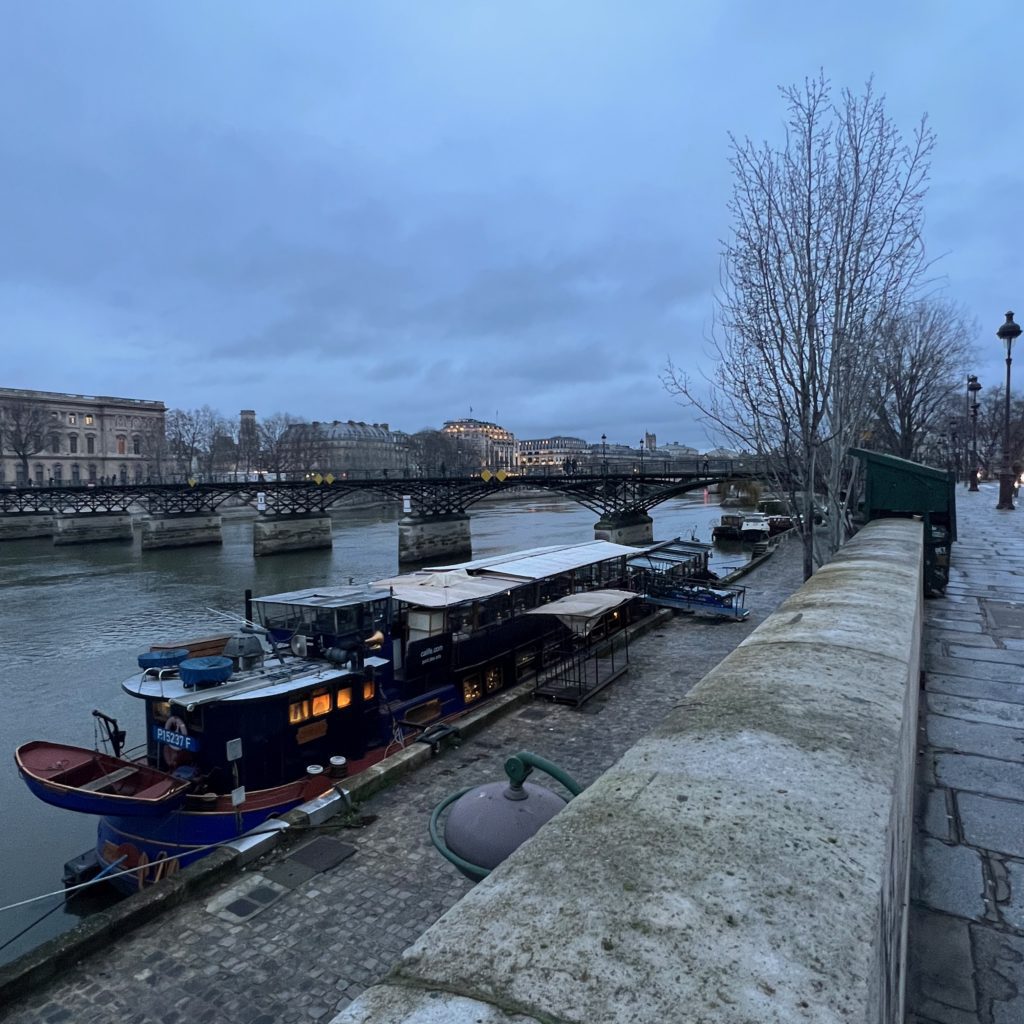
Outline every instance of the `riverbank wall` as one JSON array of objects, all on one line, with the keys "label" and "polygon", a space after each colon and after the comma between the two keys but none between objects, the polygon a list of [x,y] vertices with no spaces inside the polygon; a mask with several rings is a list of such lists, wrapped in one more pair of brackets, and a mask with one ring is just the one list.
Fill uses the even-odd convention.
[{"label": "riverbank wall", "polygon": [[867,1021],[894,1024],[902,1020],[915,742],[921,654],[923,541],[921,523],[891,520],[871,523],[684,697],[671,715],[408,948],[390,974],[335,1018],[335,1024],[408,1024],[431,1021],[502,1024],[550,1021],[645,1024],[686,1018],[719,1022]]}]

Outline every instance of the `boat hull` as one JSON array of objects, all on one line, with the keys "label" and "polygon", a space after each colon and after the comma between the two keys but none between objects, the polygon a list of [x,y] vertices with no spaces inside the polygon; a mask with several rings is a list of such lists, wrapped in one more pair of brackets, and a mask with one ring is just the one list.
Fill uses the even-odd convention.
[{"label": "boat hull", "polygon": [[15,753],[19,773],[33,795],[50,805],[80,813],[103,815],[114,813],[125,818],[164,817],[183,804],[190,783],[141,762],[126,760],[85,748],[39,741],[23,744]]},{"label": "boat hull", "polygon": [[[172,875],[210,853],[215,847],[232,841],[268,821],[330,791],[336,783],[333,779],[308,777],[266,790],[252,792],[238,809],[232,806],[230,794],[207,798],[191,795],[184,807],[163,817],[147,819],[110,815],[101,818],[97,830],[96,854],[100,868],[114,868],[107,880],[122,892],[133,893]],[[372,755],[351,764],[355,771],[381,759]]]},{"label": "boat hull", "polygon": [[285,813],[303,802],[302,792],[294,792],[276,802],[241,811],[181,811],[159,818],[141,818],[110,816],[101,818],[98,825],[96,852],[101,870],[122,861],[108,879],[121,892],[133,893],[154,884],[207,855],[215,847],[238,838],[271,818]]}]

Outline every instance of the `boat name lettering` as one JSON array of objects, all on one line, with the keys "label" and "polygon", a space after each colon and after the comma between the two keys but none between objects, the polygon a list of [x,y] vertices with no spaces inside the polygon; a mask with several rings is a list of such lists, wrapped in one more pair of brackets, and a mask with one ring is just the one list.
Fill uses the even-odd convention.
[{"label": "boat name lettering", "polygon": [[421,649],[420,656],[421,664],[427,664],[438,660],[442,658],[444,654],[445,648],[445,644],[438,644],[428,648]]},{"label": "boat name lettering", "polygon": [[159,743],[179,749],[194,752],[199,751],[199,744],[196,738],[190,735],[183,735],[175,731],[168,730],[158,725],[153,725],[153,738]]}]

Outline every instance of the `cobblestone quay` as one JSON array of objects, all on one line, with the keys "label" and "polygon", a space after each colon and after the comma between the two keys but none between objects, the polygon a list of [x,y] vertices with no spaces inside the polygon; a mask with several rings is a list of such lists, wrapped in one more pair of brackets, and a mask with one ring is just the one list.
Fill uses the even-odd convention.
[{"label": "cobblestone quay", "polygon": [[920,711],[916,846],[913,855],[907,1024],[1021,1024],[1024,1020],[1024,543],[1024,506],[997,512],[997,486],[990,483],[974,494],[960,487],[956,496],[960,542],[954,545],[949,585],[945,596],[925,603],[924,691]]},{"label": "cobblestone quay", "polygon": [[[446,795],[465,786],[502,779],[505,757],[526,748],[557,763],[583,784],[589,784],[658,723],[668,710],[802,582],[799,544],[790,540],[743,580],[753,614],[743,623],[679,616],[632,644],[630,673],[577,710],[540,701],[526,704],[366,802],[346,827],[332,820],[313,834],[333,836],[355,848],[355,853],[330,870],[305,874],[279,852],[277,865],[259,863],[187,904],[168,911],[104,951],[85,958],[56,983],[0,1009],[0,1019],[18,1024],[180,1024],[283,1024],[329,1020],[361,992],[384,975],[401,952],[470,888],[470,883],[434,850],[427,835],[428,814]],[[273,903],[242,921],[226,911],[254,888],[273,894]]]}]

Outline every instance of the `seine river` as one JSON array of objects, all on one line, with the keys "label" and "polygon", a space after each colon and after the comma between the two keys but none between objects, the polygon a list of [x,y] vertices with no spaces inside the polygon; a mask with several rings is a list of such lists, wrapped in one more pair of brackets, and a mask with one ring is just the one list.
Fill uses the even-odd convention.
[{"label": "seine river", "polygon": [[[16,746],[31,739],[48,739],[92,747],[94,740],[94,707],[118,718],[131,747],[141,741],[137,702],[122,692],[119,683],[136,669],[136,656],[151,644],[224,630],[227,621],[216,613],[243,614],[245,588],[267,594],[316,585],[368,581],[397,573],[397,510],[347,510],[335,517],[333,550],[253,558],[251,519],[224,517],[222,546],[142,553],[138,543],[55,547],[49,539],[7,542],[0,546],[0,766],[0,908],[61,888],[64,862],[92,847],[95,837],[95,818],[59,811],[33,798],[16,773],[13,755]],[[545,496],[501,501],[472,508],[473,556],[593,539],[595,514],[567,500]],[[0,913],[0,964],[73,925],[81,914],[95,908],[95,898],[79,896],[65,906],[61,896]],[[655,536],[659,541],[679,536],[707,541],[721,511],[698,496],[670,501],[653,510]],[[739,565],[744,554],[716,552],[711,565],[720,571]],[[52,908],[53,912],[19,938],[13,938]]]}]

